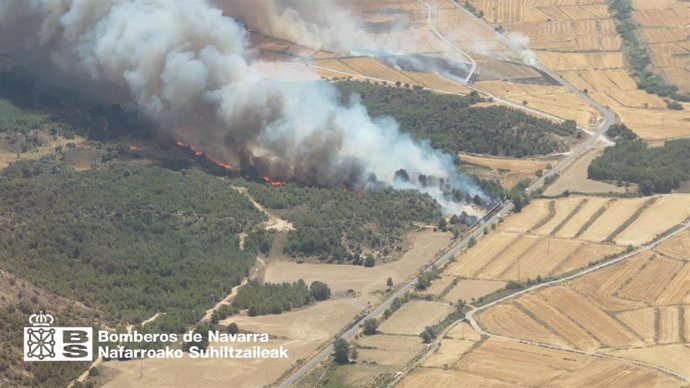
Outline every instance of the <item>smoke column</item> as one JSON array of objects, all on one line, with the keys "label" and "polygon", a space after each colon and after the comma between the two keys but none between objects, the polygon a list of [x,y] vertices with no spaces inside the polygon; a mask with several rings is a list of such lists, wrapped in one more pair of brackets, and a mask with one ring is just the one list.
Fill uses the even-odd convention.
[{"label": "smoke column", "polygon": [[[439,177],[471,194],[481,194],[480,190],[457,173],[450,156],[443,154],[399,131],[397,123],[390,119],[372,119],[357,100],[340,105],[337,91],[329,83],[269,77],[248,59],[247,34],[242,24],[227,16],[214,4],[206,0],[38,0],[28,1],[0,0],[0,31],[15,46],[10,49],[33,53],[44,64],[48,64],[101,90],[126,93],[139,109],[175,138],[195,144],[235,165],[250,165],[260,173],[274,178],[318,185],[365,184],[373,173],[379,182],[396,187],[395,171],[402,168],[414,176],[418,174]],[[430,191],[413,181],[405,184],[423,191]]]}]

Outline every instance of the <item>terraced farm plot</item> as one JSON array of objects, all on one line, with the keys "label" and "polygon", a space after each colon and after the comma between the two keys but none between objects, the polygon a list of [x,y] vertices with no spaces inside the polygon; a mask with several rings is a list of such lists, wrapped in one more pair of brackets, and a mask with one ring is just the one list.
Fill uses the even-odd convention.
[{"label": "terraced farm plot", "polygon": [[383,322],[379,327],[379,331],[385,334],[409,335],[416,336],[423,331],[426,326],[430,326],[439,322],[444,318],[452,311],[453,307],[448,304],[440,302],[418,301],[411,301],[406,303],[388,319]]}]

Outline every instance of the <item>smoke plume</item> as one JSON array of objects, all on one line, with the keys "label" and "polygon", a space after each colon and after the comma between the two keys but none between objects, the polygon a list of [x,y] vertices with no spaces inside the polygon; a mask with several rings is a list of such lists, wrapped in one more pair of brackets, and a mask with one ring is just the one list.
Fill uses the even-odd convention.
[{"label": "smoke plume", "polygon": [[[42,61],[96,88],[114,93],[125,92],[138,108],[174,138],[197,145],[214,156],[237,166],[250,166],[259,173],[278,179],[333,186],[345,183],[364,186],[375,176],[377,181],[396,187],[395,170],[404,169],[414,176],[421,174],[440,178],[472,195],[482,193],[457,173],[450,156],[443,154],[399,131],[397,123],[390,119],[373,119],[356,99],[341,105],[336,89],[328,83],[267,74],[266,66],[250,61],[247,33],[243,24],[226,15],[235,15],[253,23],[264,23],[263,15],[277,14],[281,19],[269,30],[282,35],[286,25],[327,45],[343,44],[333,36],[344,33],[335,12],[333,17],[311,25],[294,8],[274,10],[270,1],[223,1],[223,11],[209,0],[40,0],[26,1],[0,0],[0,32],[16,50],[33,53]],[[423,191],[433,191],[414,181],[404,183]],[[306,2],[294,1],[296,7]]]}]

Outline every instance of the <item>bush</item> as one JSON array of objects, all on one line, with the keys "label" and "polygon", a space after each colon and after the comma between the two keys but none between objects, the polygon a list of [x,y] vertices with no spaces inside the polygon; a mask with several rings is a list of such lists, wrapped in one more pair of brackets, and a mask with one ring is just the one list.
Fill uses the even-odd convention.
[{"label": "bush", "polygon": [[329,298],[331,294],[331,290],[326,283],[318,281],[314,281],[310,286],[310,292],[312,297],[317,301],[321,301],[325,300]]},{"label": "bush", "polygon": [[374,318],[369,318],[364,321],[364,331],[363,331],[365,335],[373,335],[377,333],[378,325],[378,321]]},{"label": "bush", "polygon": [[349,363],[349,359],[350,349],[348,342],[341,337],[335,341],[334,346],[334,353],[333,353],[335,361],[339,364],[345,364]]}]

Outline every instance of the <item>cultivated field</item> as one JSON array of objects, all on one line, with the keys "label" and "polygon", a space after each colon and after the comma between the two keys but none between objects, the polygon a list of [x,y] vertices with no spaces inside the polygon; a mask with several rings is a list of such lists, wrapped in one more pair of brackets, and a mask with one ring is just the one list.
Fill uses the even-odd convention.
[{"label": "cultivated field", "polygon": [[656,251],[668,256],[686,260],[690,260],[690,231],[686,231],[679,234],[659,245],[656,249]]},{"label": "cultivated field", "polygon": [[498,339],[490,339],[472,343],[473,348],[468,352],[466,341],[459,341],[455,339],[444,339],[438,352],[430,356],[421,367],[416,369],[397,386],[404,387],[480,387],[550,386],[624,387],[635,386],[678,386],[681,381],[654,370],[614,360],[606,360],[594,357]]},{"label": "cultivated field", "polygon": [[619,245],[638,245],[652,240],[659,234],[684,221],[690,217],[690,194],[672,194],[644,198],[622,199],[596,197],[572,196],[555,200],[540,199],[534,201],[521,212],[508,218],[499,229],[507,232],[528,233],[570,239],[598,242],[612,241]]},{"label": "cultivated field", "polygon": [[653,1],[633,0],[634,20],[641,26],[641,38],[649,47],[655,67],[670,84],[677,86],[686,92],[690,92],[690,47],[687,42],[688,28],[688,20],[690,20],[690,5],[687,1],[677,0]]},{"label": "cultivated field", "polygon": [[519,83],[515,83],[504,81],[492,80],[494,81],[480,81],[474,85],[479,89],[487,92],[497,97],[519,104],[526,102],[528,107],[557,116],[564,119],[568,119],[576,121],[580,127],[586,128],[591,127],[600,120],[600,116],[598,112],[571,93],[559,85],[543,85]]},{"label": "cultivated field", "polygon": [[557,162],[543,159],[521,159],[499,158],[481,156],[463,153],[459,153],[459,157],[462,162],[472,166],[478,166],[482,168],[471,172],[485,179],[499,179],[503,188],[510,189],[520,181],[524,179],[532,180],[536,178],[536,174],[537,170],[545,171],[550,163],[554,164]]},{"label": "cultivated field", "polygon": [[594,159],[603,153],[603,146],[599,146],[587,152],[571,164],[562,172],[560,177],[546,188],[544,194],[550,196],[559,195],[566,191],[581,193],[621,193],[626,192],[626,188],[604,182],[588,179],[588,167]]},{"label": "cultivated field", "polygon": [[497,305],[479,314],[478,321],[484,329],[492,333],[563,348],[614,354],[660,366],[688,376],[690,371],[687,362],[680,362],[673,355],[683,357],[687,352],[687,324],[685,317],[690,309],[690,263],[647,251],[632,258],[566,283],[546,288]]},{"label": "cultivated field", "polygon": [[448,233],[443,233],[427,231],[413,233],[408,237],[412,242],[412,246],[399,260],[369,268],[353,265],[297,263],[293,261],[272,261],[268,263],[263,280],[271,283],[293,282],[303,278],[308,283],[317,280],[327,283],[333,292],[341,292],[351,289],[360,294],[366,299],[374,302],[378,300],[378,292],[385,291],[387,278],[391,277],[395,285],[413,276],[419,269],[432,260],[451,243],[452,235]]},{"label": "cultivated field", "polygon": [[[552,200],[542,199],[535,200],[522,211],[507,218],[496,230],[481,238],[476,245],[457,256],[457,261],[449,265],[443,275],[468,279],[508,281],[512,280],[525,281],[529,279],[552,277],[583,267],[625,250],[628,245],[638,246],[654,239],[659,235],[690,218],[690,195],[672,194],[644,198],[622,199],[598,197],[574,196]],[[456,287],[448,292],[450,301],[457,300]],[[672,249],[683,242],[672,240],[668,245]]]},{"label": "cultivated field", "polygon": [[358,361],[396,367],[402,367],[421,351],[423,347],[422,341],[416,336],[379,334],[370,336],[362,336],[355,342],[358,349],[359,356]]},{"label": "cultivated field", "polygon": [[452,306],[442,302],[435,302],[416,300],[406,303],[389,318],[382,323],[379,327],[379,331],[386,334],[411,335],[416,336],[423,331],[426,326],[430,326],[439,322],[449,314],[452,310]]},{"label": "cultivated field", "polygon": [[[186,358],[177,360],[161,359],[148,359],[126,362],[112,361],[104,364],[107,368],[111,368],[119,372],[104,386],[109,387],[160,386],[177,387],[230,385],[235,386],[264,386],[272,383],[287,369],[301,359],[305,359],[314,352],[319,345],[337,333],[343,325],[366,307],[366,303],[361,299],[342,299],[321,302],[311,307],[278,315],[258,316],[259,317],[236,316],[222,322],[223,326],[235,321],[242,330],[258,333],[267,333],[273,337],[268,344],[260,344],[273,349],[282,345],[288,349],[289,359],[259,359],[255,360],[237,359],[196,359]],[[257,345],[249,342],[246,346]],[[237,346],[241,344],[230,344]]]},{"label": "cultivated field", "polygon": [[[575,0],[472,0],[471,3],[485,14],[484,18],[494,26],[503,26],[508,34],[515,32],[524,35],[540,62],[563,77],[580,90],[586,90],[593,99],[610,108],[632,129],[642,138],[654,140],[690,136],[687,111],[690,104],[683,104],[686,111],[674,111],[667,108],[662,98],[637,90],[635,81],[628,74],[621,49],[621,40],[615,29],[615,23],[608,10],[606,0],[579,1]],[[654,63],[661,73],[669,82],[687,90],[690,58],[687,40],[687,21],[690,16],[690,4],[679,0],[649,1],[637,0],[633,2],[636,9],[634,18],[642,27],[642,38],[649,44]]]}]

